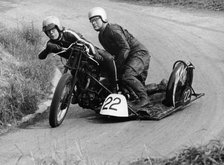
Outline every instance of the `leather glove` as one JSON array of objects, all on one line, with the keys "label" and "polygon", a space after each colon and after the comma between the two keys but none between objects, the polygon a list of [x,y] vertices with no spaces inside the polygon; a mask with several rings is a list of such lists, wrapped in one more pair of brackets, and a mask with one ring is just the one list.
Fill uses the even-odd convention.
[{"label": "leather glove", "polygon": [[104,58],[102,59],[114,60],[114,57],[109,53],[105,50],[97,48],[96,50],[97,50],[99,54]]},{"label": "leather glove", "polygon": [[97,49],[94,50],[96,50],[94,56],[95,59],[99,61],[103,61],[103,58],[99,53]]}]

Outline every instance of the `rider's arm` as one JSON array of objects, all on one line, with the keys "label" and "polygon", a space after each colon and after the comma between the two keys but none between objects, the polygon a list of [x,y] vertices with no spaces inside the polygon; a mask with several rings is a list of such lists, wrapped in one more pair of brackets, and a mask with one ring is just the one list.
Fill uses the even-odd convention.
[{"label": "rider's arm", "polygon": [[48,41],[46,45],[46,48],[39,53],[38,55],[39,59],[44,59],[49,55],[47,54],[53,53],[57,53],[63,50],[63,48],[61,46],[54,43],[52,43]]},{"label": "rider's arm", "polygon": [[80,41],[85,44],[89,47],[93,55],[94,54],[95,56],[96,52],[95,49],[93,45],[93,44],[90,43],[90,42],[83,38],[83,36],[79,33],[77,33],[71,30],[67,30],[67,29],[63,32],[65,32],[67,37],[70,38],[71,41],[73,42]]},{"label": "rider's arm", "polygon": [[42,50],[38,55],[38,58],[41,59],[46,59],[47,55],[49,54],[47,50],[48,49],[46,49]]},{"label": "rider's arm", "polygon": [[48,53],[57,53],[63,50],[63,49],[64,48],[59,45],[54,43],[48,42],[47,47],[46,49],[50,52]]},{"label": "rider's arm", "polygon": [[119,68],[122,67],[122,66],[127,58],[130,51],[130,47],[125,37],[125,35],[124,35],[122,30],[120,29],[111,29],[111,35],[112,39],[116,44],[118,48],[119,52],[119,53],[116,57],[115,59],[117,67]]}]

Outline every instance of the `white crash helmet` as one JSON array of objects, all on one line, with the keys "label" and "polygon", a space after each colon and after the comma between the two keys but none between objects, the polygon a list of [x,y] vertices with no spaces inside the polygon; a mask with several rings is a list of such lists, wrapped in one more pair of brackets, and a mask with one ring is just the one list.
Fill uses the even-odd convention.
[{"label": "white crash helmet", "polygon": [[103,8],[99,7],[95,7],[93,8],[89,11],[88,16],[89,20],[94,17],[95,17],[99,16],[102,20],[102,21],[106,23],[107,21],[108,23],[107,19],[107,15],[106,12]]},{"label": "white crash helmet", "polygon": [[55,27],[60,31],[64,30],[63,29],[63,27],[61,25],[60,21],[57,17],[53,16],[50,16],[46,17],[43,21],[42,25],[42,29],[46,34],[46,30],[47,31]]}]

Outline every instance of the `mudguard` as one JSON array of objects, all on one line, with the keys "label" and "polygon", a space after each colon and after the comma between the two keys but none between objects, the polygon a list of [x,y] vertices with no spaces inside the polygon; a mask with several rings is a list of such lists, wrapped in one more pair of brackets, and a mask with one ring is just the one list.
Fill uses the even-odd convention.
[{"label": "mudguard", "polygon": [[191,88],[193,80],[193,69],[195,68],[191,62],[187,62],[180,60],[179,60],[175,62],[173,66],[173,70],[170,76],[167,87],[166,92],[166,97],[164,101],[163,100],[163,104],[169,107],[170,106],[171,106],[175,107],[180,105],[181,104],[186,104],[190,102],[191,96],[192,88]]},{"label": "mudguard", "polygon": [[124,95],[120,94],[112,94],[108,95],[103,104],[101,108],[100,113],[102,115],[118,117],[129,117],[129,114],[127,101]]}]

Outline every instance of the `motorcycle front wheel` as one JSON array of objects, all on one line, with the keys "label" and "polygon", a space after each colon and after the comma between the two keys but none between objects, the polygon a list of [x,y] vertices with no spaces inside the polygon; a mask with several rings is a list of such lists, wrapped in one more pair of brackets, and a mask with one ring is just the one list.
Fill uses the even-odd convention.
[{"label": "motorcycle front wheel", "polygon": [[55,90],[51,104],[50,108],[49,119],[49,123],[52,128],[59,126],[63,121],[66,115],[69,108],[71,97],[70,95],[73,94],[70,92],[71,90],[72,83],[71,85],[72,79],[72,75],[68,73],[65,73],[60,79]]}]

